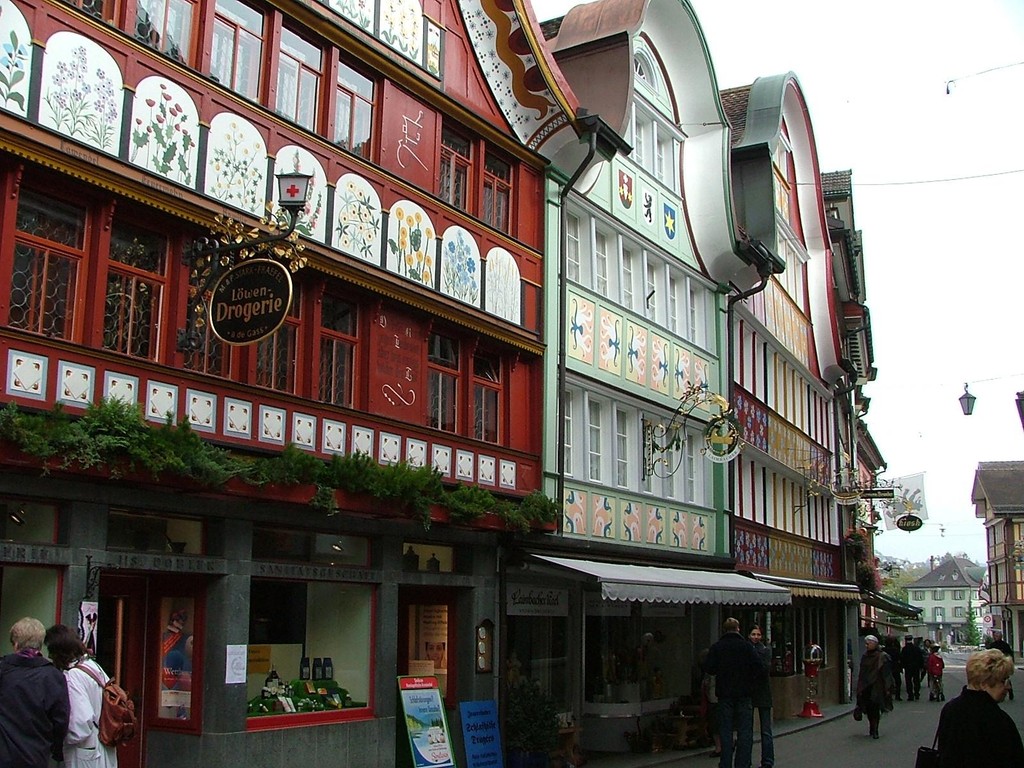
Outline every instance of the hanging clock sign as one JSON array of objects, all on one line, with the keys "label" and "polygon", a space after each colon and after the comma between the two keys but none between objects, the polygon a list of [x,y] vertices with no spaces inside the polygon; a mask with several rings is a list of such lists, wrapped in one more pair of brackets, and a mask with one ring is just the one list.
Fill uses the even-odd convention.
[{"label": "hanging clock sign", "polygon": [[896,521],[896,527],[901,530],[910,532],[918,530],[923,526],[924,522],[922,518],[909,514],[900,517]]},{"label": "hanging clock sign", "polygon": [[211,328],[218,338],[230,345],[246,345],[255,343],[273,334],[286,319],[292,299],[292,283],[290,274],[285,264],[269,259],[250,259],[241,262],[226,272],[213,287],[208,316]]}]

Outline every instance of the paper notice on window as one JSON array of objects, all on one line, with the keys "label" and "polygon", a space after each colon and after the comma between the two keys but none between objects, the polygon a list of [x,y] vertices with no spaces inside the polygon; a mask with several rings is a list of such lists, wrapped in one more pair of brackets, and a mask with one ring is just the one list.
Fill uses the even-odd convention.
[{"label": "paper notice on window", "polygon": [[248,655],[246,645],[226,645],[226,659],[225,684],[241,684],[246,682]]}]

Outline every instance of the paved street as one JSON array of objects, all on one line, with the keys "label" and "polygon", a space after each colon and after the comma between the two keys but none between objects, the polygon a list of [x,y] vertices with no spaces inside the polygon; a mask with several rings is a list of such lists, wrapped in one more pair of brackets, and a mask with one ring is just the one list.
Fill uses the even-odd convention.
[{"label": "paved street", "polygon": [[[823,764],[833,768],[862,768],[867,765],[913,768],[918,746],[932,743],[942,703],[927,701],[927,692],[923,691],[921,701],[896,701],[894,711],[883,716],[880,727],[880,740],[872,740],[868,735],[867,721],[855,722],[851,715],[852,705],[824,708],[825,721],[812,724],[808,720],[792,719],[776,724],[776,767],[781,768],[820,768]],[[708,749],[645,755],[627,755],[597,758],[589,763],[593,768],[650,768],[685,764],[689,768],[715,768],[718,762],[708,757]],[[945,693],[948,700],[958,694],[965,682],[965,654],[945,654]],[[1003,705],[1020,728],[1024,717],[1024,695],[1012,702],[1007,699]],[[1024,671],[1018,670],[1014,677],[1017,691],[1024,691]],[[758,766],[760,744],[754,743],[753,766]]]}]

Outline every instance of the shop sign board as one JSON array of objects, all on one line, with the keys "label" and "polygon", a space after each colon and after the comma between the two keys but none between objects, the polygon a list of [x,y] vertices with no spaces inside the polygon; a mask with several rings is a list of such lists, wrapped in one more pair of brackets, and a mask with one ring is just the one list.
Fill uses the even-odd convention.
[{"label": "shop sign board", "polygon": [[923,519],[914,515],[904,515],[896,520],[896,527],[901,530],[909,532],[919,530],[923,525]]},{"label": "shop sign board", "polygon": [[290,274],[285,264],[269,259],[248,259],[234,266],[218,279],[212,290],[208,316],[211,328],[218,338],[230,345],[247,345],[255,343],[273,334],[281,325],[287,316],[292,298],[292,283]]},{"label": "shop sign board", "polygon": [[399,676],[398,681],[399,691],[411,755],[413,768],[455,768],[455,760],[443,703],[437,678],[433,676]]},{"label": "shop sign board", "polygon": [[893,500],[895,497],[895,487],[876,487],[874,488],[865,488],[860,491],[860,498],[864,500]]},{"label": "shop sign board", "polygon": [[560,617],[568,616],[568,591],[564,589],[545,588],[534,585],[508,584],[506,590],[506,611],[508,616],[537,616]]},{"label": "shop sign board", "polygon": [[494,700],[459,702],[467,768],[503,768],[503,757],[496,703]]}]

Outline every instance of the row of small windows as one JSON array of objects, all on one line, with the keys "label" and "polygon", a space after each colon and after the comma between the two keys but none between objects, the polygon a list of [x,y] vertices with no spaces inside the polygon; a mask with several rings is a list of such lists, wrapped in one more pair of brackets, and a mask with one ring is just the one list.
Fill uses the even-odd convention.
[{"label": "row of small windows", "polygon": [[565,451],[565,473],[568,478],[604,485],[635,493],[710,507],[709,465],[701,456],[702,442],[698,432],[688,433],[680,446],[671,448],[659,457],[664,460],[651,472],[645,472],[642,439],[642,420],[661,421],[660,417],[645,413],[633,406],[596,395],[588,391],[571,388],[564,392]]},{"label": "row of small windows", "polygon": [[[940,601],[946,599],[946,590],[932,590],[931,597],[932,600]],[[952,600],[961,601],[966,599],[966,594],[964,590],[952,590]],[[926,599],[926,592],[922,590],[920,591],[914,591],[912,600],[922,601]]]},{"label": "row of small windows", "polygon": [[[100,224],[109,207],[73,205],[31,188],[22,188],[18,199],[11,271],[0,275],[10,295],[6,325],[50,338],[80,343],[147,360],[176,364],[167,342],[175,301],[171,286],[174,245],[163,235],[138,225],[140,211],[116,209],[109,230]],[[289,314],[277,332],[249,348],[233,348],[218,340],[208,329],[200,349],[184,354],[185,369],[247,382],[282,392],[316,397],[322,402],[345,407],[365,406],[357,393],[357,364],[369,351],[361,349],[364,332],[358,303],[324,291],[317,302],[306,300],[323,287],[306,281],[297,285]],[[425,349],[428,391],[426,426],[495,443],[506,437],[501,426],[507,385],[500,356],[477,348],[476,342],[433,331]],[[300,392],[296,377],[306,337],[312,338],[317,379]],[[97,332],[90,321],[102,301],[102,324]],[[92,298],[92,285],[104,285],[103,293]],[[304,324],[316,327],[313,334],[302,333]]]},{"label": "row of small windows", "polygon": [[699,346],[706,347],[709,319],[708,315],[713,303],[705,286],[655,251],[641,247],[639,243],[612,229],[596,217],[574,211],[566,214],[566,273],[569,280],[579,284]]}]

